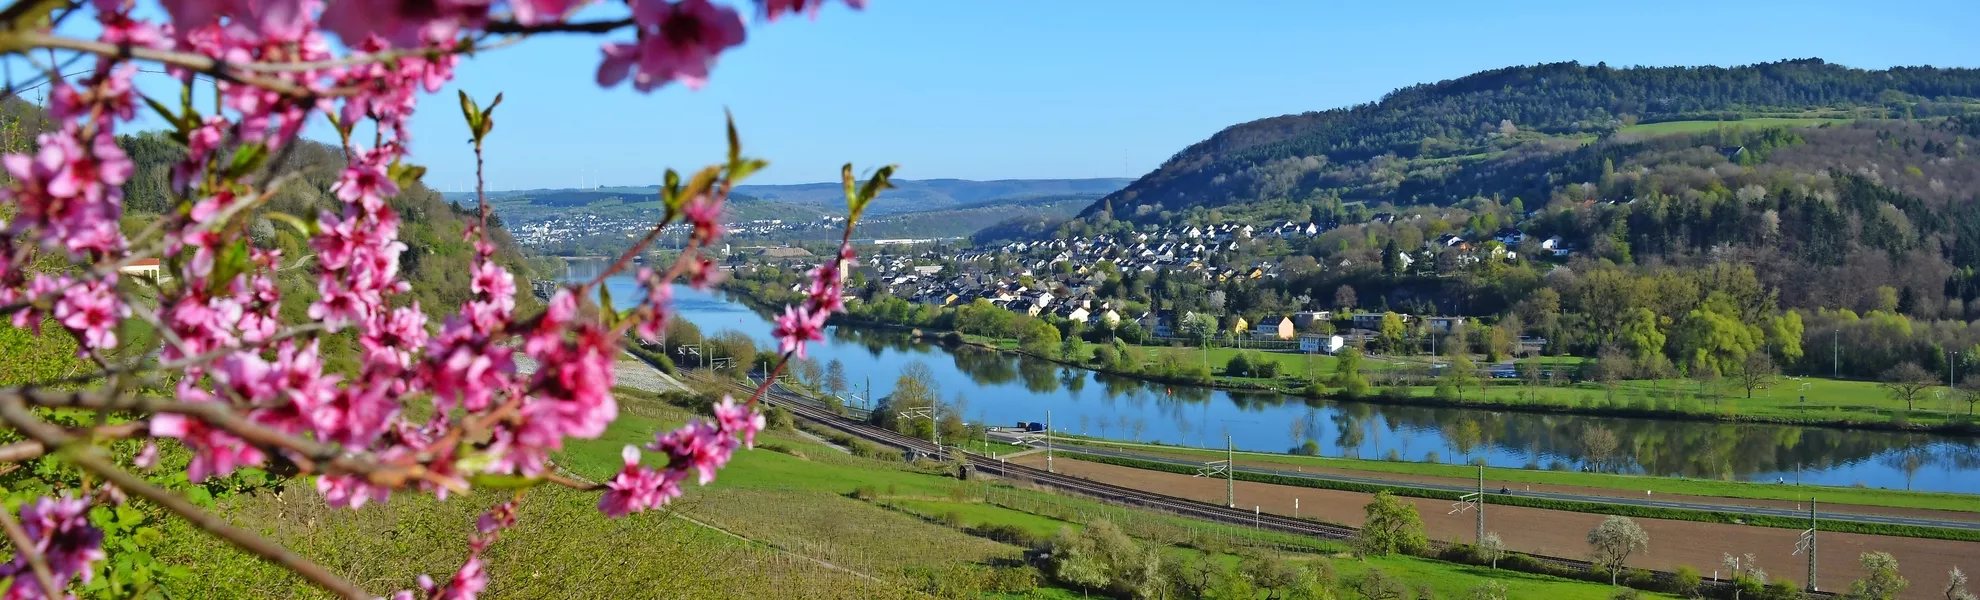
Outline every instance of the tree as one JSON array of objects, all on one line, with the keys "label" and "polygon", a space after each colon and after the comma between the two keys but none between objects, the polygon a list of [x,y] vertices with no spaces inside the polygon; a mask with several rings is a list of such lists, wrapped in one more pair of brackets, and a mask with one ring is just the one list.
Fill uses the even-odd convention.
[{"label": "tree", "polygon": [[1756,352],[1748,355],[1745,360],[1740,363],[1738,370],[1734,373],[1734,377],[1745,391],[1748,399],[1752,398],[1755,389],[1759,388],[1770,387],[1779,375],[1779,371],[1770,356],[1763,352]]},{"label": "tree", "polygon": [[1356,552],[1363,556],[1385,556],[1396,553],[1418,554],[1428,549],[1428,541],[1419,513],[1414,505],[1395,496],[1386,490],[1377,493],[1374,499],[1364,507],[1366,517],[1362,529],[1358,532],[1354,545]]},{"label": "tree", "polygon": [[1791,365],[1799,361],[1804,355],[1802,341],[1805,332],[1802,318],[1798,311],[1790,310],[1771,320],[1768,336],[1769,344],[1779,352],[1784,362]]},{"label": "tree", "polygon": [[1089,589],[1106,587],[1110,581],[1105,560],[1092,537],[1064,526],[1054,537],[1049,546],[1050,555],[1049,572],[1053,578],[1066,584],[1079,587],[1083,592]]},{"label": "tree", "polygon": [[1472,587],[1467,596],[1468,600],[1509,600],[1509,589],[1507,585],[1498,581],[1489,580]]},{"label": "tree", "polygon": [[1492,567],[1496,569],[1497,562],[1507,554],[1507,547],[1499,535],[1495,532],[1488,532],[1479,542],[1478,547],[1481,557],[1489,561]]},{"label": "tree", "polygon": [[1343,311],[1350,311],[1359,303],[1355,289],[1348,285],[1341,285],[1336,290],[1334,296],[1334,306]]},{"label": "tree", "polygon": [[1215,317],[1200,313],[1186,314],[1177,332],[1194,344],[1200,346],[1207,346],[1218,330]]},{"label": "tree", "polygon": [[1587,540],[1591,548],[1591,561],[1610,575],[1612,585],[1616,584],[1629,556],[1636,552],[1647,550],[1649,535],[1629,517],[1612,515],[1588,533]]},{"label": "tree", "polygon": [[1937,383],[1937,378],[1913,362],[1905,362],[1889,369],[1882,374],[1879,387],[1883,388],[1892,399],[1906,404],[1908,410],[1915,410],[1915,403],[1923,398],[1925,391]]},{"label": "tree", "polygon": [[1950,569],[1948,576],[1948,582],[1945,589],[1946,600],[1976,600],[1976,596],[1967,589],[1968,577],[1962,570],[1955,566]]},{"label": "tree", "polygon": [[1343,394],[1350,398],[1358,398],[1367,394],[1369,386],[1367,379],[1361,374],[1361,365],[1362,357],[1360,352],[1353,348],[1343,348],[1337,356],[1337,361],[1334,385],[1343,389]]},{"label": "tree", "polygon": [[1464,401],[1464,390],[1471,385],[1475,385],[1480,381],[1475,364],[1466,353],[1459,351],[1450,355],[1448,367],[1439,384],[1439,388],[1448,385],[1455,390],[1457,401]]},{"label": "tree", "polygon": [[1035,355],[1050,357],[1058,352],[1061,340],[1059,329],[1042,319],[1035,319],[1026,323],[1020,331],[1019,342],[1020,348]]},{"label": "tree", "polygon": [[1656,313],[1646,308],[1637,308],[1623,325],[1620,340],[1630,357],[1640,366],[1662,356],[1668,338],[1661,328],[1660,319]]},{"label": "tree", "polygon": [[1077,334],[1064,336],[1059,345],[1059,354],[1062,359],[1070,361],[1080,361],[1085,359],[1087,354],[1084,340]]},{"label": "tree", "polygon": [[1617,437],[1611,430],[1601,427],[1595,427],[1584,430],[1580,440],[1586,462],[1595,470],[1600,471],[1605,470],[1609,459],[1619,445]]},{"label": "tree", "polygon": [[1404,341],[1407,331],[1401,315],[1393,312],[1385,312],[1380,323],[1379,335],[1385,352],[1408,354],[1408,349],[1404,347]]},{"label": "tree", "polygon": [[1908,585],[1908,581],[1899,573],[1899,565],[1893,556],[1885,552],[1868,552],[1860,555],[1861,568],[1865,575],[1851,583],[1850,588],[1843,596],[1849,600],[1894,600]]},{"label": "tree", "polygon": [[1960,399],[1969,404],[1969,416],[1974,415],[1975,406],[1980,404],[1980,373],[1968,374],[1962,381],[1958,391]]},{"label": "tree", "polygon": [[1369,570],[1361,576],[1353,580],[1353,589],[1365,600],[1401,600],[1409,592],[1404,583],[1387,574],[1379,568],[1374,568]]},{"label": "tree", "polygon": [[847,389],[848,384],[846,372],[843,363],[835,358],[827,362],[823,385],[826,392],[835,396],[843,394]]},{"label": "tree", "polygon": [[1234,352],[1225,367],[1225,375],[1229,377],[1244,377],[1249,375],[1252,369],[1250,362],[1245,352]]}]

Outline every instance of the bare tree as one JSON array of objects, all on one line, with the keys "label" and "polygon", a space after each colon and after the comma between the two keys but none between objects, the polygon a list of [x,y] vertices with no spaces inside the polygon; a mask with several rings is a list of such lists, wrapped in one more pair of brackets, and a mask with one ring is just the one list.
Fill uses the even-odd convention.
[{"label": "bare tree", "polygon": [[1923,397],[1925,391],[1937,383],[1937,379],[1915,363],[1907,362],[1889,369],[1882,374],[1880,386],[1894,399],[1906,403],[1908,411],[1915,410],[1915,403]]},{"label": "bare tree", "polygon": [[1337,288],[1334,297],[1335,306],[1342,310],[1350,310],[1356,307],[1358,303],[1356,291],[1351,286],[1343,285]]},{"label": "bare tree", "polygon": [[1591,548],[1591,561],[1611,575],[1612,585],[1616,584],[1629,556],[1635,552],[1648,550],[1649,535],[1629,517],[1612,515],[1588,533],[1587,540]]},{"label": "bare tree", "polygon": [[1611,456],[1619,445],[1618,439],[1614,433],[1606,428],[1597,427],[1584,431],[1580,441],[1583,447],[1585,462],[1598,471],[1605,470]]},{"label": "bare tree", "polygon": [[1131,429],[1134,441],[1140,442],[1147,426],[1146,420],[1140,417],[1136,417],[1131,424]]},{"label": "bare tree", "polygon": [[1771,387],[1779,374],[1779,369],[1767,352],[1750,352],[1744,361],[1739,364],[1737,372],[1733,374],[1735,379],[1745,391],[1748,399],[1752,398],[1755,389]]}]

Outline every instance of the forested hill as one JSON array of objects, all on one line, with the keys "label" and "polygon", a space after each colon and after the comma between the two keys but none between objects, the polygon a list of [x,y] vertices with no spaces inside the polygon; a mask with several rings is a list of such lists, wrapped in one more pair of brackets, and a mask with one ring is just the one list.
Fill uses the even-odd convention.
[{"label": "forested hill", "polygon": [[[1108,194],[1120,189],[1129,180],[1117,178],[1095,178],[1091,179],[1032,179],[979,181],[954,179],[894,180],[895,188],[878,198],[868,210],[873,214],[916,212],[950,208],[967,208],[974,203],[1003,199],[1016,199],[1083,194]],[[741,185],[735,191],[767,200],[815,206],[837,213],[843,211],[844,193],[841,182],[786,185]]]},{"label": "forested hill", "polygon": [[1085,217],[1111,210],[1109,217],[1140,222],[1173,221],[1191,208],[1270,199],[1306,200],[1319,196],[1400,204],[1445,203],[1457,199],[1444,192],[1413,196],[1402,180],[1409,175],[1397,166],[1483,160],[1512,152],[1558,149],[1633,130],[1658,131],[1648,124],[1672,121],[1727,121],[1760,117],[1811,118],[1931,118],[1980,109],[1980,70],[1921,67],[1863,70],[1806,59],[1736,67],[1613,68],[1603,64],[1585,66],[1574,62],[1504,68],[1394,91],[1376,102],[1345,108],[1268,118],[1232,126],[1181,151],[1152,172],[1087,208]]}]

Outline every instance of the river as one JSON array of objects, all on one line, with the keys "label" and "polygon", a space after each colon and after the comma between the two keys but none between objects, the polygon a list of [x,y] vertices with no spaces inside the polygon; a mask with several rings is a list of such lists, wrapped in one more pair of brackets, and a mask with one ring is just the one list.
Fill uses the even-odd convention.
[{"label": "river", "polygon": [[[1055,430],[1127,440],[1220,448],[1227,433],[1239,449],[1282,453],[1311,439],[1324,455],[1376,458],[1463,463],[1482,457],[1493,466],[1576,470],[1598,462],[1607,471],[1705,478],[1972,493],[1980,493],[1980,439],[1919,434],[1809,427],[1603,417],[1331,401],[1143,382],[972,347],[951,348],[895,330],[833,326],[825,343],[811,345],[810,356],[822,365],[834,359],[842,362],[853,390],[866,398],[885,398],[905,365],[919,360],[933,372],[943,400],[960,404],[965,421],[1004,425],[1052,418]],[[767,316],[722,295],[676,287],[675,313],[711,335],[728,328],[749,335],[761,346],[774,346]],[[1591,456],[1584,432],[1600,428],[1613,432],[1617,444],[1607,456]],[[607,284],[616,303],[636,302],[641,296],[632,277],[615,276]],[[573,277],[593,275],[600,265],[573,261]]]}]

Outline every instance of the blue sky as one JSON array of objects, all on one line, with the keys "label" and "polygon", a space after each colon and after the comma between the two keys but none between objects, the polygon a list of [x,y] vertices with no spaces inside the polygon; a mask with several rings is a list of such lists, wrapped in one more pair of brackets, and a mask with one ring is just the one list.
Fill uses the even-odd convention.
[{"label": "blue sky", "polygon": [[723,57],[704,90],[670,86],[651,94],[594,85],[600,37],[543,37],[463,63],[455,82],[426,102],[414,122],[414,158],[430,167],[428,185],[448,191],[471,184],[473,162],[454,95],[459,88],[482,100],[505,92],[487,162],[492,188],[573,187],[581,177],[611,185],[653,184],[667,166],[687,171],[720,158],[723,107],[733,109],[749,152],[773,162],[753,183],[795,183],[834,180],[840,164],[900,163],[905,178],[1138,177],[1178,150],[1228,125],[1257,118],[1344,106],[1376,99],[1394,88],[1510,65],[1570,60],[1615,65],[1729,65],[1813,56],[1854,67],[1881,68],[1895,65],[1980,66],[1979,2],[1959,0],[1906,2],[1578,2],[1056,1],[873,0],[865,12],[830,5],[815,22],[800,18],[752,26],[747,44]]}]

